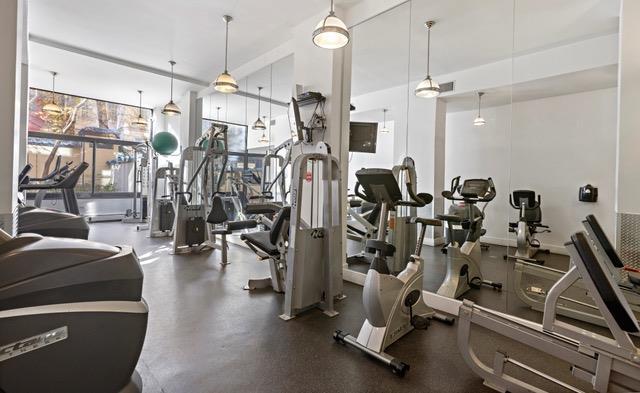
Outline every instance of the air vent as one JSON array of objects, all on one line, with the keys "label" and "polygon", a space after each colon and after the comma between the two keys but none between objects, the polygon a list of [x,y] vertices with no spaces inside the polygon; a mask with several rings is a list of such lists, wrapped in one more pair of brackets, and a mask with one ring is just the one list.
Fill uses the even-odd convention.
[{"label": "air vent", "polygon": [[441,93],[449,92],[454,90],[455,86],[454,85],[454,81],[450,81],[452,82],[448,82],[440,84],[440,89]]}]

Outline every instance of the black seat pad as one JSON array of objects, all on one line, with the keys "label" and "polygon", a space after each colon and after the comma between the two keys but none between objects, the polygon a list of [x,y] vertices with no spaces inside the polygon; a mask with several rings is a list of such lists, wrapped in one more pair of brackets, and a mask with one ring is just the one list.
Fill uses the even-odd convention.
[{"label": "black seat pad", "polygon": [[270,238],[270,231],[259,231],[257,232],[247,233],[240,236],[241,240],[251,244],[262,251],[271,256],[276,256],[280,254],[275,244],[271,243]]},{"label": "black seat pad", "polygon": [[213,224],[221,224],[228,221],[228,217],[226,213],[224,208],[224,204],[220,196],[214,196],[211,205],[211,209],[207,218],[207,222]]},{"label": "black seat pad", "polygon": [[438,219],[444,221],[459,223],[463,222],[465,219],[461,217],[456,215],[446,214],[437,214],[436,217]]}]

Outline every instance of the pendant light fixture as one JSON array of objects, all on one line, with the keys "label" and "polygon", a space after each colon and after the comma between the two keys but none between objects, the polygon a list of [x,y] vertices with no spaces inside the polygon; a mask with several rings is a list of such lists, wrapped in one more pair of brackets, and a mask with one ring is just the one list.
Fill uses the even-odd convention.
[{"label": "pendant light fixture", "polygon": [[485,119],[481,116],[481,97],[486,93],[482,92],[478,92],[478,112],[477,116],[473,122],[474,126],[484,126],[486,123]]},{"label": "pendant light fixture", "polygon": [[142,116],[142,95],[143,91],[142,90],[138,90],[139,96],[139,114],[137,118],[131,123],[134,127],[135,126],[143,128],[146,128],[148,124],[147,120]]},{"label": "pendant light fixture", "polygon": [[436,21],[427,21],[425,24],[428,30],[427,62],[427,75],[425,79],[416,87],[415,91],[415,95],[419,97],[426,98],[432,98],[437,97],[440,93],[440,87],[438,83],[432,80],[430,73],[430,39],[431,29],[435,22]]},{"label": "pendant light fixture", "polygon": [[[266,136],[265,131],[266,127],[261,130],[263,130],[262,135],[256,140],[260,143],[268,143],[270,142],[270,138]],[[258,119],[264,127],[266,120],[266,116],[263,116],[263,120]]]},{"label": "pendant light fixture", "polygon": [[387,109],[383,109],[383,126],[381,130],[380,129],[381,133],[389,133],[389,130],[386,125],[386,114],[388,110]]},{"label": "pendant light fixture", "polygon": [[170,98],[170,102],[166,104],[162,110],[162,113],[168,116],[173,116],[181,114],[181,110],[173,101],[173,91],[174,71],[174,67],[176,63],[174,60],[169,61],[171,68],[171,83]]},{"label": "pendant light fixture", "polygon": [[346,26],[342,20],[335,16],[334,9],[333,0],[331,0],[331,6],[329,14],[317,24],[312,36],[314,44],[320,48],[329,49],[338,49],[343,47],[349,43],[350,36]]},{"label": "pendant light fixture", "polygon": [[220,74],[212,84],[215,90],[227,94],[232,93],[236,93],[238,90],[238,86],[236,80],[229,74],[228,69],[228,24],[234,19],[228,15],[224,15],[223,19],[225,22],[225,26],[226,30],[225,35],[225,63],[224,72]]},{"label": "pendant light fixture", "polygon": [[253,123],[252,129],[257,130],[265,130],[266,126],[264,122],[260,119],[261,112],[260,108],[261,100],[261,92],[263,88],[264,87],[258,87],[258,116],[257,120]]},{"label": "pendant light fixture", "polygon": [[52,78],[52,89],[51,102],[43,106],[42,111],[50,115],[58,115],[62,114],[62,108],[56,104],[55,99],[55,81],[57,74],[58,73],[53,71],[51,72]]}]

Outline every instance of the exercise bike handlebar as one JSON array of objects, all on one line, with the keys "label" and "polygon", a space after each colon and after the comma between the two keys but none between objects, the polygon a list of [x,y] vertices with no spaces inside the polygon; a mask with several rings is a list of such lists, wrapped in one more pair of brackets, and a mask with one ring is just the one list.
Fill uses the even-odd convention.
[{"label": "exercise bike handlebar", "polygon": [[[459,181],[461,180],[459,175],[452,180],[451,185],[451,190],[446,190],[442,192],[442,196],[447,199],[454,201],[462,201],[470,203],[479,203],[477,202],[487,203],[491,201],[495,198],[496,194],[495,186],[493,181],[491,177],[487,178],[488,186],[487,191],[484,195],[480,196],[476,194],[470,193],[462,193],[460,189]],[[456,196],[456,192],[459,196]]]}]

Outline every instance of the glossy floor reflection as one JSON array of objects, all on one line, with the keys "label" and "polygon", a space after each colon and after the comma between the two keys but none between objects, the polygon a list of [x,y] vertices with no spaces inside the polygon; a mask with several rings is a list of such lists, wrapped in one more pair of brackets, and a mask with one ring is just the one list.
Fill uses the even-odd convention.
[{"label": "glossy floor reflection", "polygon": [[[382,366],[368,359],[358,352],[334,343],[331,333],[337,328],[357,334],[364,318],[361,302],[361,286],[345,283],[346,299],[337,305],[340,315],[330,319],[317,310],[312,310],[289,322],[278,319],[284,297],[267,290],[250,293],[242,289],[247,278],[268,276],[267,263],[256,261],[254,254],[246,248],[231,244],[229,252],[230,265],[223,269],[219,264],[220,253],[209,252],[198,255],[178,256],[168,255],[169,239],[148,239],[145,232],[135,232],[135,226],[118,223],[91,224],[91,239],[112,244],[132,244],[139,256],[145,272],[144,296],[150,307],[148,332],[141,360],[138,367],[145,384],[145,392],[345,392],[490,392],[465,364],[457,349],[455,328],[434,322],[427,331],[415,331],[390,347],[389,352],[412,366],[405,379],[399,379]],[[539,314],[518,305],[508,286],[510,267],[502,258],[504,247],[493,246],[484,254],[483,269],[487,278],[505,282],[505,291],[501,293],[486,289],[469,292],[469,297],[483,305],[536,319]],[[532,351],[504,341],[497,341],[492,333],[480,332],[477,338],[480,350],[490,357],[496,345],[544,367],[559,368],[566,374],[564,366]],[[431,261],[425,274],[425,284],[428,289],[436,288],[444,273],[444,261],[438,249],[426,247],[423,252],[425,259]]]}]

